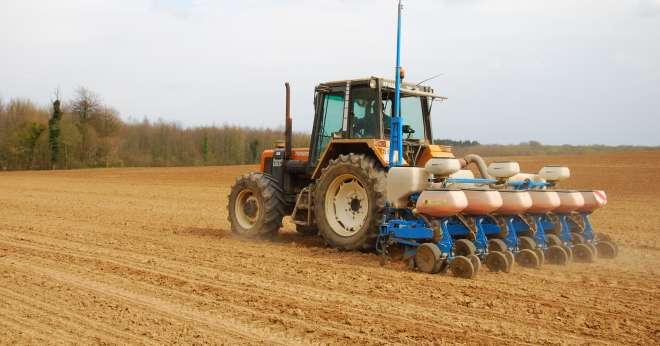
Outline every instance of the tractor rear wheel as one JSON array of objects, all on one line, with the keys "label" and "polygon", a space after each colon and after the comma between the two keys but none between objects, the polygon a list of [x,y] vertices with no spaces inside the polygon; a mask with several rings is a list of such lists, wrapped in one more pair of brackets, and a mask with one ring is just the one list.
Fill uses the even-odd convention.
[{"label": "tractor rear wheel", "polygon": [[235,234],[246,237],[251,238],[271,236],[277,233],[282,224],[282,220],[285,214],[282,190],[273,177],[267,174],[259,173],[255,173],[246,174],[238,178],[231,188],[228,200],[228,219],[231,225],[231,229]]},{"label": "tractor rear wheel", "polygon": [[366,250],[374,247],[385,203],[386,185],[386,175],[384,169],[374,159],[363,154],[343,154],[332,160],[323,170],[315,189],[314,198],[314,209],[320,234],[329,245],[335,248],[347,250]]}]

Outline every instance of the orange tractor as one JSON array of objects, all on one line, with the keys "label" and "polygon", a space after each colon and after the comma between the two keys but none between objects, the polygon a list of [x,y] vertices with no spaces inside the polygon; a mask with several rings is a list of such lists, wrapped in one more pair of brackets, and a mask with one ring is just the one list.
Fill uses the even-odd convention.
[{"label": "orange tractor", "polygon": [[[229,219],[233,232],[248,237],[270,236],[279,230],[284,216],[291,215],[298,232],[305,234],[320,234],[330,246],[348,250],[374,248],[386,201],[386,171],[389,165],[390,123],[395,95],[395,81],[373,77],[363,79],[328,82],[318,85],[315,90],[315,119],[309,148],[291,148],[290,86],[286,83],[286,131],[284,147],[263,151],[260,171],[246,174],[238,178],[229,195]],[[432,144],[431,113],[434,100],[445,100],[427,86],[401,83],[400,93],[401,111],[406,117],[402,126],[402,154],[405,165],[422,167],[432,158],[453,157],[450,147]]]}]

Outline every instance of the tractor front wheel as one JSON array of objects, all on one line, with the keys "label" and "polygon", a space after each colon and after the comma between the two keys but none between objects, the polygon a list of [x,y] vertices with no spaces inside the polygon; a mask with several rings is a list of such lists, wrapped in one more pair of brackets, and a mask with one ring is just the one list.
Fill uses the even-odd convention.
[{"label": "tractor front wheel", "polygon": [[277,183],[270,175],[261,173],[248,173],[238,178],[232,187],[228,199],[228,219],[231,225],[231,229],[235,234],[249,238],[253,238],[271,236],[277,233],[282,224],[282,220],[285,213],[284,209],[283,194],[281,189]]}]

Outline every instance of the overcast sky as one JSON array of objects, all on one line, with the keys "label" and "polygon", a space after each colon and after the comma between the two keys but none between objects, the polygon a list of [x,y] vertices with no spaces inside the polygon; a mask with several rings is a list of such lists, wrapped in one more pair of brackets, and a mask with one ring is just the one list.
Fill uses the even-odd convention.
[{"label": "overcast sky", "polygon": [[[283,124],[284,81],[290,81],[293,88],[294,131],[310,131],[313,117],[313,87],[321,81],[372,76],[394,77],[396,0],[337,0],[319,1],[285,0],[200,1],[190,0],[60,0],[56,1],[0,0],[0,98],[25,97],[46,105],[59,85],[66,100],[78,86],[87,86],[101,95],[104,102],[118,109],[123,117],[175,120],[185,126],[233,124],[272,127]],[[404,4],[402,65],[408,70],[407,81],[418,81],[439,73],[444,74],[428,84],[450,99],[434,106],[433,122],[435,138],[474,139],[486,143],[514,143],[532,139],[551,144],[621,144],[660,145],[660,0],[501,0],[407,0]]]}]

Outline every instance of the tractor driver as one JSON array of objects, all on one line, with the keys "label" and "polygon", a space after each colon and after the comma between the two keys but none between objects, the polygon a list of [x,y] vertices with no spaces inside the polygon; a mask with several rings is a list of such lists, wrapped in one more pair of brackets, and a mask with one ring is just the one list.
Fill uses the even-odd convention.
[{"label": "tractor driver", "polygon": [[379,116],[377,106],[376,94],[370,89],[355,91],[352,113],[353,121],[352,131],[354,137],[361,138],[376,138],[377,136]]}]

